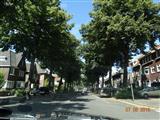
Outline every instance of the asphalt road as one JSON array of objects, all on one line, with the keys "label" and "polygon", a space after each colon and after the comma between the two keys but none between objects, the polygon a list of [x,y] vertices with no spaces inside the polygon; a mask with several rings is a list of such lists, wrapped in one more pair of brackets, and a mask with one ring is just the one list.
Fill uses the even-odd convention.
[{"label": "asphalt road", "polygon": [[147,109],[143,107],[136,106],[124,103],[114,100],[111,98],[100,98],[95,95],[91,94],[87,95],[83,95],[81,96],[75,95],[76,96],[68,95],[62,95],[61,97],[49,98],[47,97],[49,96],[41,96],[33,97],[32,100],[28,101],[24,103],[20,103],[13,105],[3,106],[11,109],[14,113],[18,114],[16,113],[30,114],[30,115],[46,117],[51,115],[54,111],[68,111],[80,113],[85,113],[95,115],[100,115],[118,119],[123,120],[160,120],[160,112],[156,112],[156,111],[151,109]]}]

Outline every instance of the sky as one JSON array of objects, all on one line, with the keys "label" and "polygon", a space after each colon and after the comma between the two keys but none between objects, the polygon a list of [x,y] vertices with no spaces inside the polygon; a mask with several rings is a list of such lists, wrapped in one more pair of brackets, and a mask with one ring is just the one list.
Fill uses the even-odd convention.
[{"label": "sky", "polygon": [[75,38],[81,39],[81,34],[80,36],[79,29],[80,29],[82,24],[84,24],[88,23],[90,19],[89,15],[89,11],[90,13],[92,9],[92,0],[61,0],[61,4],[62,8],[64,8],[67,12],[73,16],[73,17],[70,21],[70,23],[74,23],[75,25],[73,29],[72,28],[71,33],[72,33],[77,37]]},{"label": "sky", "polygon": [[[75,35],[77,39],[81,40],[81,38],[82,38],[80,33],[79,32],[80,29],[82,24],[86,24],[90,21],[90,17],[89,14],[92,10],[93,6],[92,8],[92,0],[61,0],[61,7],[67,11],[67,12],[73,16],[73,18],[68,22],[72,23],[76,24],[75,25],[73,29],[72,28],[71,33]],[[117,69],[113,67],[112,66],[113,72],[117,71]],[[160,4],[160,0],[154,0],[152,1],[157,3],[158,1]]]},{"label": "sky", "polygon": [[[80,36],[79,29],[80,29],[82,24],[85,24],[89,22],[90,20],[89,13],[91,12],[92,8],[92,0],[61,0],[61,4],[62,8],[66,10],[67,12],[73,16],[73,18],[68,22],[72,23],[76,24],[75,25],[73,29],[72,28],[71,33],[73,33],[76,37],[77,39],[81,39],[81,34]],[[154,0],[152,1],[157,3],[158,1],[160,4],[160,0]]]}]

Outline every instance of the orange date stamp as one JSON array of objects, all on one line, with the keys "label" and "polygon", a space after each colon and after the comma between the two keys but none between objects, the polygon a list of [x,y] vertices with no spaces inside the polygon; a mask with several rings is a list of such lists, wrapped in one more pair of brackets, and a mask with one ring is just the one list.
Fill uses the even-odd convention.
[{"label": "orange date stamp", "polygon": [[150,112],[152,110],[150,108],[146,107],[126,107],[125,110],[125,112]]}]

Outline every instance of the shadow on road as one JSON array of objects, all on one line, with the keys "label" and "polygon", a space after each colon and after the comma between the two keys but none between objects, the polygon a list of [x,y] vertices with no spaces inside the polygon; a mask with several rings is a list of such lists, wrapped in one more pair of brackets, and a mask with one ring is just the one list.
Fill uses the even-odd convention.
[{"label": "shadow on road", "polygon": [[84,102],[88,102],[92,100],[84,98],[79,98],[80,96],[84,96],[86,95],[74,94],[57,94],[52,98],[51,98],[48,96],[37,96],[31,97],[33,98],[22,105],[14,106],[7,107],[13,111],[13,113],[21,113],[33,115],[35,116],[37,114],[42,113],[46,115],[52,115],[50,114],[54,111],[60,110],[67,111],[73,111],[87,109],[85,103],[79,103],[79,101]]},{"label": "shadow on road", "polygon": [[28,103],[24,105],[20,105],[12,107],[9,107],[9,109],[10,109],[14,112],[12,113],[21,114],[19,113],[29,114],[35,116],[37,115],[35,114],[45,114],[45,116],[49,116],[51,115],[53,111],[73,111],[87,109],[87,106],[86,108],[84,103],[65,103],[61,102],[63,103],[59,103],[43,102],[45,103],[41,102],[36,102],[38,103]]}]

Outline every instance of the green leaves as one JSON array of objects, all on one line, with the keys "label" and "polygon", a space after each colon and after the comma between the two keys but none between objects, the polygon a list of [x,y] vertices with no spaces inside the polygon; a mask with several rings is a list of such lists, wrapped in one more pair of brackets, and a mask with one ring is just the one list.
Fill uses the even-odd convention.
[{"label": "green leaves", "polygon": [[84,40],[87,41],[85,46],[89,49],[91,50],[89,51],[85,50],[84,52],[84,56],[87,62],[86,64],[94,64],[91,61],[97,62],[101,65],[111,66],[114,62],[121,61],[121,64],[126,67],[128,63],[128,59],[131,57],[130,54],[132,52],[136,52],[138,48],[139,49],[143,49],[146,42],[148,41],[152,44],[154,43],[157,38],[159,38],[160,30],[159,32],[160,25],[158,21],[159,21],[160,17],[159,12],[160,12],[160,8],[158,4],[155,4],[150,0],[100,0],[95,0],[93,4],[94,8],[90,15],[92,19],[91,20],[87,25],[83,25],[81,31]]},{"label": "green leaves", "polygon": [[[60,7],[60,0],[42,0],[38,1],[34,0],[23,0],[19,1],[15,0],[8,0],[6,1],[2,1],[3,5],[1,10],[6,13],[2,14],[0,13],[0,27],[0,37],[3,48],[9,49],[11,45],[14,45],[16,51],[18,52],[22,51],[23,53],[25,48],[28,54],[26,59],[30,60],[31,57],[36,58],[43,63],[43,65],[49,68],[53,71],[59,74],[69,81],[72,78],[68,78],[67,73],[69,72],[72,76],[76,75],[77,79],[80,74],[80,67],[81,67],[79,59],[76,52],[77,47],[79,44],[76,39],[70,32],[74,24],[68,24],[68,22],[72,17],[64,10]],[[14,10],[12,11],[6,11],[6,7]],[[73,77],[72,80],[73,82]]]}]

